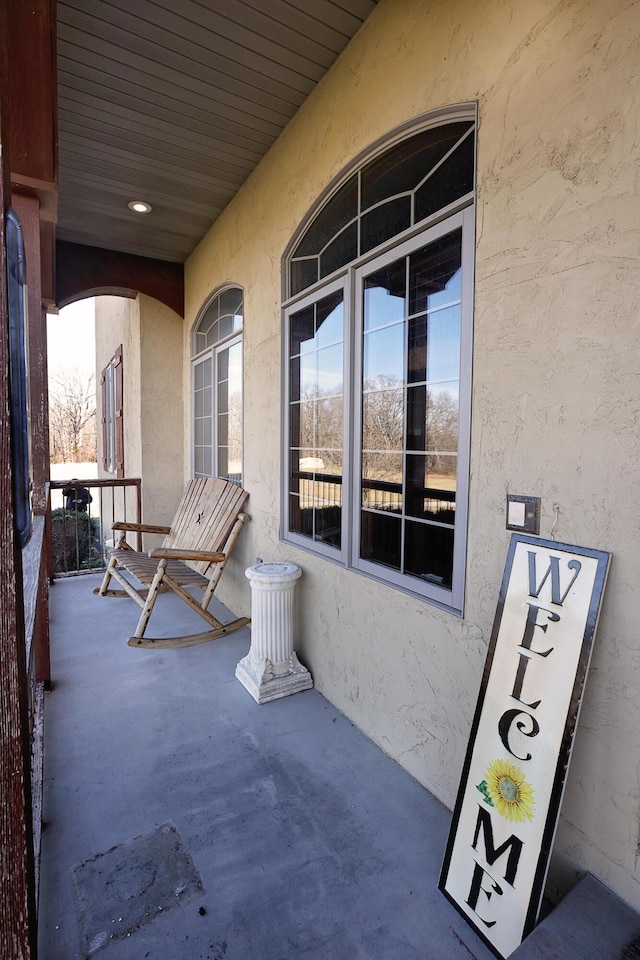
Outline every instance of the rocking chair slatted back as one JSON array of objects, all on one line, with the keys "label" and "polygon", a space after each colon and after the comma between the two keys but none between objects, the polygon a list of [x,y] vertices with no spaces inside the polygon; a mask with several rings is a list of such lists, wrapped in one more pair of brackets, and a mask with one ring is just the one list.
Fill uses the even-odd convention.
[{"label": "rocking chair slatted back", "polygon": [[[171,531],[165,538],[162,546],[167,548],[214,551],[222,551],[224,547],[238,515],[248,496],[247,492],[240,487],[221,479],[206,478],[191,480],[186,489],[171,526]],[[212,563],[206,561],[186,561],[191,568],[207,577]]]}]

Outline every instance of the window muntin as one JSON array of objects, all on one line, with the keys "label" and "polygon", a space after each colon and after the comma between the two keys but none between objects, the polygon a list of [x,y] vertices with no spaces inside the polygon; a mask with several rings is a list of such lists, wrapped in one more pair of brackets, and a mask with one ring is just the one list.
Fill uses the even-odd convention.
[{"label": "window muntin", "polygon": [[243,291],[239,288],[229,288],[216,296],[205,310],[194,331],[192,351],[195,356],[205,350],[243,329]]},{"label": "window muntin", "polygon": [[242,342],[236,340],[228,346],[220,347],[216,352],[218,393],[217,412],[217,454],[218,476],[242,482]]},{"label": "window muntin", "polygon": [[242,331],[243,321],[243,292],[241,288],[229,287],[217,294],[207,306],[194,328],[192,336],[193,430],[193,472],[195,477],[216,476],[242,483],[243,391]]},{"label": "window muntin", "polygon": [[474,123],[468,119],[424,130],[374,158],[346,181],[321,209],[296,246],[289,263],[289,292],[294,296],[371,250],[474,190]]},{"label": "window muntin", "polygon": [[460,358],[462,231],[458,229],[376,270],[376,262],[360,271],[359,285],[362,289],[362,374],[359,386],[361,399],[360,544],[358,560],[390,567],[400,573],[451,589],[453,581],[453,546],[456,502]]},{"label": "window muntin", "polygon": [[213,357],[209,355],[195,362],[193,366],[193,425],[194,477],[205,477],[213,475],[213,420],[212,411],[213,393],[212,389],[213,379]]},{"label": "window muntin", "polygon": [[[463,120],[419,133],[374,158],[342,185],[299,240],[287,265],[292,298],[285,312],[287,391],[288,482],[284,502],[284,535],[287,540],[411,592],[427,597],[456,612],[462,611],[465,566],[470,414],[474,205],[474,122]],[[341,299],[343,384],[331,399],[320,393],[317,311],[325,299],[338,293]],[[343,408],[333,412],[345,439],[341,451],[322,440],[321,404],[330,399]],[[322,446],[332,447],[332,473],[327,476]],[[358,209],[353,216],[353,195],[358,195]]]},{"label": "window muntin", "polygon": [[291,528],[293,532],[331,548],[341,548],[342,524],[344,372],[344,291],[340,288],[309,305],[292,312],[288,320],[289,364],[289,471],[287,495]]}]

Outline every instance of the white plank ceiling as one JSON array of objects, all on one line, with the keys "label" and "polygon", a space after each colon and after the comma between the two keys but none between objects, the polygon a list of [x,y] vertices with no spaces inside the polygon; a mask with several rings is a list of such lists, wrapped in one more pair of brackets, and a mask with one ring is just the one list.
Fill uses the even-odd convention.
[{"label": "white plank ceiling", "polygon": [[[58,0],[59,204],[57,238],[167,260],[183,263],[375,6],[376,0]],[[154,208],[149,215],[134,214],[126,207],[129,200],[144,200]]]}]

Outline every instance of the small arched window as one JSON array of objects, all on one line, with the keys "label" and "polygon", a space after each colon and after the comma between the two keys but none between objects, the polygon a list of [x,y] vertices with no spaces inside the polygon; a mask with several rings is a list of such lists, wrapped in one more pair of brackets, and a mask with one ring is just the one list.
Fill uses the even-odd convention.
[{"label": "small arched window", "polygon": [[436,602],[458,613],[463,609],[470,423],[474,225],[475,107],[467,105],[422,121],[411,130],[397,131],[358,162],[318,204],[291,245],[284,265],[288,297],[283,314],[287,364],[283,433],[287,440],[283,532],[285,539],[345,564],[360,572]]},{"label": "small arched window", "polygon": [[243,387],[243,290],[233,285],[219,291],[204,307],[193,328],[191,348],[192,355],[193,473],[195,477],[216,476],[242,483]]}]

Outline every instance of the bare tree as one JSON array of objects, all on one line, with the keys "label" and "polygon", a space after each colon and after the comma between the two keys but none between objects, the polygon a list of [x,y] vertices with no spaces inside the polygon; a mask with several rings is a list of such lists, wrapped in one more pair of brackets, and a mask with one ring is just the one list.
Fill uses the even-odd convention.
[{"label": "bare tree", "polygon": [[95,422],[96,412],[95,389],[95,378],[93,374],[84,374],[76,369],[66,369],[52,377],[50,383],[50,454],[52,462],[72,462],[93,461],[96,456],[96,443]]},{"label": "bare tree", "polygon": [[363,395],[363,446],[365,450],[385,453],[402,451],[405,429],[405,404],[403,383],[394,377],[381,374],[375,378],[365,381]]}]

